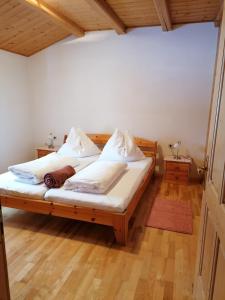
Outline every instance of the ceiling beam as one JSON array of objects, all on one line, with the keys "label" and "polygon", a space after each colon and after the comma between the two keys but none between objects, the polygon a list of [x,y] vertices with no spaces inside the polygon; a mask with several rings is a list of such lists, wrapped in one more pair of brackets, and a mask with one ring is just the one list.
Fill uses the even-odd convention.
[{"label": "ceiling beam", "polygon": [[224,1],[222,0],[221,1],[221,3],[215,19],[214,22],[215,26],[218,27],[220,26],[222,18],[223,12]]},{"label": "ceiling beam", "polygon": [[168,5],[166,0],[153,0],[158,16],[160,21],[161,25],[163,31],[168,31],[172,30],[172,24],[169,11]]},{"label": "ceiling beam", "polygon": [[38,8],[46,13],[50,16],[51,16],[54,21],[59,25],[61,26],[69,32],[74,35],[80,37],[84,36],[85,33],[83,29],[71,20],[65,16],[58,12],[58,11],[51,7],[43,1],[41,0],[25,0],[25,2],[26,2],[37,8]]},{"label": "ceiling beam", "polygon": [[126,27],[125,25],[107,2],[103,0],[86,0],[87,3],[95,10],[99,13],[103,15],[108,21],[111,25],[113,30],[114,28],[118,34],[122,34],[126,32]]}]

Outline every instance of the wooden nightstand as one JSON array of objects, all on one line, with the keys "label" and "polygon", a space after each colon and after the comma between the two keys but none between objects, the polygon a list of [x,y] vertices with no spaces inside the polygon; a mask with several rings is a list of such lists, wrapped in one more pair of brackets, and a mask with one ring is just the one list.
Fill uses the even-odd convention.
[{"label": "wooden nightstand", "polygon": [[187,158],[175,159],[174,157],[170,156],[164,158],[164,166],[165,168],[164,179],[169,182],[174,183],[180,183],[187,184],[189,180],[190,169],[192,164],[192,160],[191,158]]},{"label": "wooden nightstand", "polygon": [[36,149],[37,155],[38,158],[42,157],[53,152],[54,152],[58,151],[59,147],[55,146],[57,147],[52,148],[44,147],[39,147]]}]

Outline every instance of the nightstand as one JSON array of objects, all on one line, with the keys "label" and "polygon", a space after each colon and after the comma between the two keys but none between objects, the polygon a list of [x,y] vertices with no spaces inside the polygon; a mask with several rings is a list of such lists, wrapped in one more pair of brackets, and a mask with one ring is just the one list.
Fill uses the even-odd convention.
[{"label": "nightstand", "polygon": [[172,156],[168,156],[164,158],[164,166],[165,168],[164,179],[169,182],[174,183],[180,183],[187,184],[189,180],[189,176],[192,163],[192,159],[190,158],[183,158],[177,159]]},{"label": "nightstand", "polygon": [[59,147],[55,146],[57,147],[52,148],[44,147],[39,147],[36,149],[37,157],[39,158],[51,153],[54,152],[58,151]]}]

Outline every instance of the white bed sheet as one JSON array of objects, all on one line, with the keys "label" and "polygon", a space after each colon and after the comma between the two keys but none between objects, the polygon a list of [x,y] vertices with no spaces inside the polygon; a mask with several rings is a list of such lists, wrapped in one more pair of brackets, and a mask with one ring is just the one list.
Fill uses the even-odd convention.
[{"label": "white bed sheet", "polygon": [[14,196],[27,197],[35,199],[43,199],[45,193],[48,189],[47,188],[42,182],[42,184],[38,184],[32,185],[34,184],[28,184],[16,181],[16,176],[11,173],[12,172],[6,172],[8,173],[1,174],[0,177],[0,194]]},{"label": "white bed sheet", "polygon": [[126,172],[109,191],[105,194],[98,194],[80,193],[62,189],[64,188],[55,189],[51,189],[46,192],[45,196],[45,200],[62,203],[75,205],[85,207],[89,207],[113,212],[117,212],[122,213],[128,206],[128,205],[149,168],[152,163],[152,158],[146,158],[140,161],[132,162],[128,162],[128,168]]},{"label": "white bed sheet", "polygon": [[[10,172],[5,172],[7,173],[0,174],[0,194],[7,195],[24,197],[28,197],[34,199],[42,199],[43,201],[45,193],[49,190],[48,189],[44,183],[38,184],[35,185],[31,184],[22,183],[16,180],[16,176],[15,176]],[[79,165],[75,167],[76,172],[77,172],[90,164],[98,159],[99,155],[95,155],[97,156],[93,156],[82,158],[77,158],[78,162],[79,160]]]}]

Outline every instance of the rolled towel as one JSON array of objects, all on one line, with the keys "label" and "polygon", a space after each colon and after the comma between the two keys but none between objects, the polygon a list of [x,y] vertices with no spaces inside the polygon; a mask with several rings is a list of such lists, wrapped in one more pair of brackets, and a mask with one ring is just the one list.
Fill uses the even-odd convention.
[{"label": "rolled towel", "polygon": [[45,184],[48,188],[58,188],[62,186],[66,180],[75,174],[75,171],[73,167],[69,165],[67,166],[52,172],[48,173],[44,176],[44,180]]},{"label": "rolled towel", "polygon": [[53,152],[43,157],[24,163],[11,166],[7,169],[10,171],[16,176],[16,180],[22,182],[29,184],[38,184],[44,181],[44,175],[48,173],[53,172],[68,165],[75,167],[79,165],[79,161],[77,159],[72,156],[64,156],[60,155],[55,152]]}]

